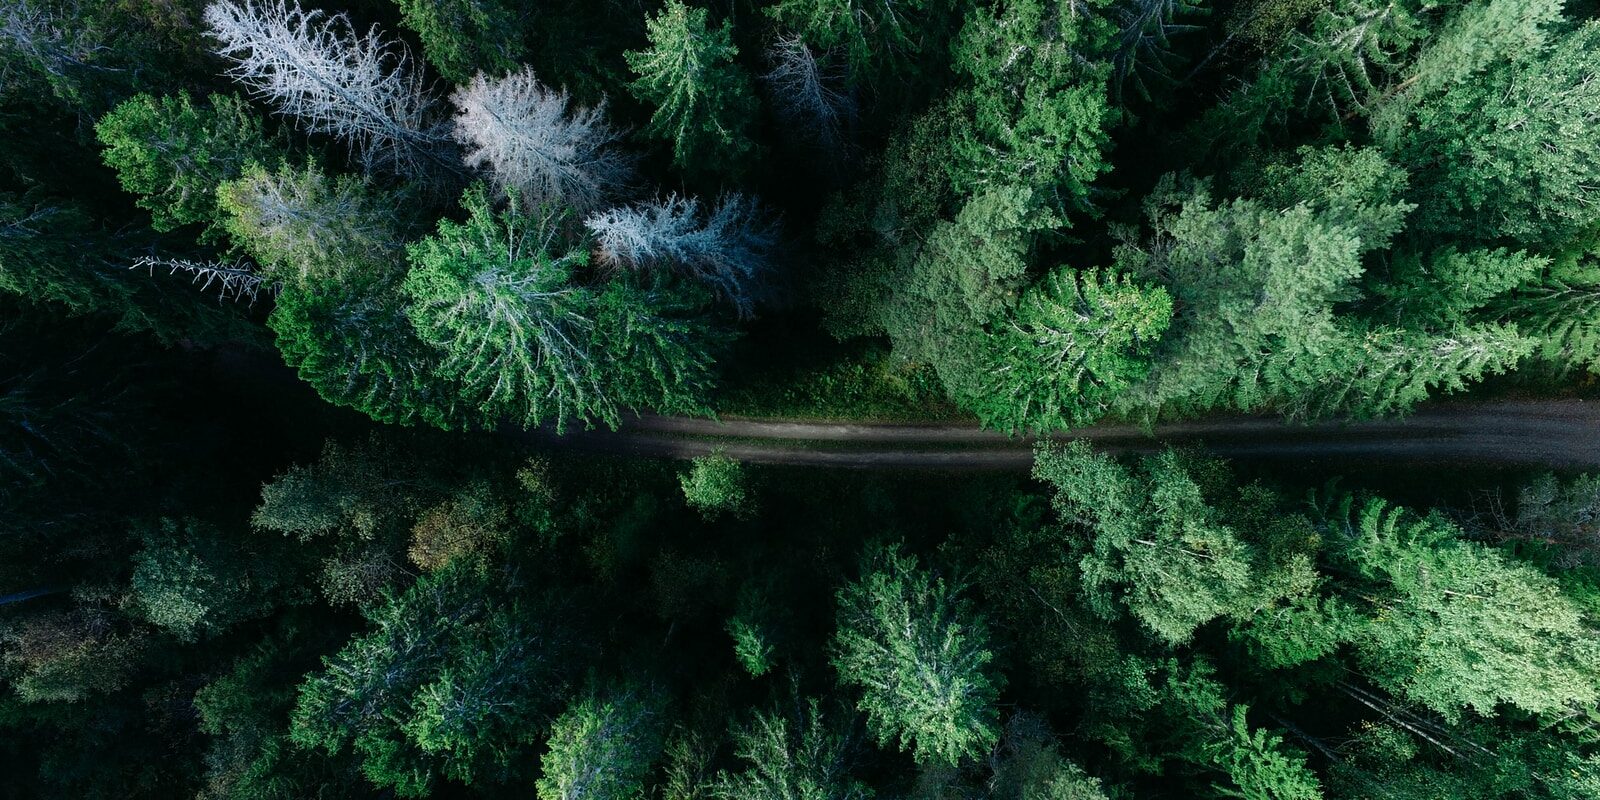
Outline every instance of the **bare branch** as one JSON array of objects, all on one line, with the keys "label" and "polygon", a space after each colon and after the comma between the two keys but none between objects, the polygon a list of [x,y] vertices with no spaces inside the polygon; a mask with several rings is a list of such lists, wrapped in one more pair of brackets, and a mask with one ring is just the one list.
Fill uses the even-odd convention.
[{"label": "bare branch", "polygon": [[276,296],[281,284],[266,281],[248,265],[242,266],[231,265],[220,262],[198,262],[181,259],[163,259],[151,257],[140,257],[129,269],[145,268],[151,275],[157,267],[168,269],[168,275],[184,272],[191,276],[191,283],[198,283],[201,292],[217,286],[219,301],[248,299],[252,307],[263,291],[270,297]]}]

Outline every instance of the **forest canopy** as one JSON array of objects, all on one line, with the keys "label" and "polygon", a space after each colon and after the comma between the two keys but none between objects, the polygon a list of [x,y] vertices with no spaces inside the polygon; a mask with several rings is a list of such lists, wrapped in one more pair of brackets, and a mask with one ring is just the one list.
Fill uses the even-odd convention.
[{"label": "forest canopy", "polygon": [[[1154,440],[1166,425],[1244,423],[1282,435],[1422,412],[1438,403],[1579,403],[1600,381],[1600,14],[1588,1],[1488,0],[12,0],[0,4],[0,767],[0,797],[171,798],[539,797],[543,800],[1020,800],[1600,798],[1600,477],[1531,456],[1509,471],[1482,464],[1349,463],[1308,456],[1287,467]],[[765,425],[800,419],[891,438],[943,431],[904,450],[943,469],[846,471],[760,463]],[[1136,452],[1112,454],[1074,436],[1115,425]],[[1022,461],[966,463],[958,439],[990,443]],[[697,433],[739,418],[752,436]]]}]

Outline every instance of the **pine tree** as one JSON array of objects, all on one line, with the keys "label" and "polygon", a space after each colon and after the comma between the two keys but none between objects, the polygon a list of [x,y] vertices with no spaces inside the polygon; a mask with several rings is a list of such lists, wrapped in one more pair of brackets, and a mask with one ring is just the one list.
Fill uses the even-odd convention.
[{"label": "pine tree", "polygon": [[1491,62],[1468,83],[1416,97],[1394,125],[1378,131],[1397,162],[1417,165],[1418,225],[1433,235],[1480,241],[1506,240],[1552,249],[1592,241],[1600,222],[1588,193],[1594,175],[1600,172],[1600,145],[1581,133],[1595,123],[1600,94],[1600,56],[1596,56],[1600,25],[1589,24],[1557,37],[1541,57]]},{"label": "pine tree", "polygon": [[1595,670],[1600,644],[1584,610],[1563,593],[1553,579],[1480,544],[1461,540],[1461,530],[1437,515],[1419,517],[1375,499],[1362,503],[1353,514],[1348,498],[1327,517],[1338,547],[1337,556],[1367,582],[1366,587],[1352,587],[1350,601],[1360,600],[1369,617],[1352,635],[1366,676],[1399,698],[1427,707],[1453,721],[1469,710],[1490,718],[1505,705],[1535,715],[1588,706],[1600,698],[1600,671]]},{"label": "pine tree", "polygon": [[1149,357],[1172,316],[1172,302],[1163,289],[1136,285],[1128,276],[1096,270],[1075,274],[1060,268],[1024,294],[1015,312],[1000,325],[989,360],[989,373],[976,410],[985,425],[1007,431],[1049,431],[1092,422],[1108,411],[1115,399],[1149,372]]},{"label": "pine tree", "polygon": [[973,124],[954,127],[946,172],[956,193],[969,194],[987,188],[1018,186],[1035,190],[1037,201],[1062,212],[1089,210],[1090,183],[1111,168],[1106,158],[1110,140],[1105,130],[1116,113],[1108,107],[1106,70],[1100,65],[1087,65],[1077,52],[1080,38],[1093,39],[1092,16],[1079,17],[1076,3],[1048,0],[1023,0],[1005,4],[998,14],[976,9],[970,14],[951,53],[958,69],[970,76],[971,86],[955,95],[951,112],[959,119],[972,118]]},{"label": "pine tree", "polygon": [[916,34],[920,15],[932,5],[926,0],[782,0],[765,10],[767,14],[785,28],[797,34],[805,42],[823,51],[843,51],[850,68],[850,81],[858,84],[871,81],[878,70],[916,51],[919,44]]},{"label": "pine tree", "polygon": [[412,267],[404,282],[409,314],[421,339],[441,352],[432,379],[450,381],[475,425],[491,427],[508,420],[531,428],[551,419],[561,428],[571,421],[615,421],[616,401],[608,392],[591,348],[595,333],[595,297],[592,291],[573,282],[573,271],[587,263],[587,252],[568,248],[559,238],[561,215],[546,210],[540,217],[526,213],[513,193],[508,209],[496,214],[483,187],[473,187],[463,196],[466,222],[439,221],[438,233],[407,248]]},{"label": "pine tree", "polygon": [[689,7],[680,0],[669,0],[658,14],[647,20],[650,49],[625,53],[628,66],[638,77],[629,88],[639,100],[656,108],[645,132],[673,143],[673,163],[682,169],[721,172],[732,171],[756,150],[748,132],[756,110],[752,81],[744,69],[732,61],[738,51],[731,40],[732,24],[726,20],[719,29],[708,28],[706,9]]},{"label": "pine tree", "polygon": [[457,84],[465,84],[479,72],[506,72],[514,70],[526,51],[521,38],[521,20],[515,6],[502,0],[396,0],[402,14],[402,22],[418,36],[428,61],[445,79]]},{"label": "pine tree", "polygon": [[1200,488],[1173,451],[1145,459],[1137,476],[1104,454],[1095,454],[1082,441],[1065,446],[1042,444],[1036,454],[1034,476],[1050,484],[1055,491],[1054,503],[1063,521],[1084,525],[1090,532],[1089,549],[1080,563],[1085,598],[1091,608],[1107,619],[1116,619],[1123,607],[1159,639],[1173,645],[1187,641],[1197,628],[1218,617],[1241,613],[1257,599],[1258,585],[1253,548],[1206,503]]},{"label": "pine tree", "polygon": [[369,615],[372,630],[352,640],[302,683],[292,717],[291,737],[297,745],[333,753],[352,748],[369,780],[404,797],[425,797],[441,777],[463,782],[501,783],[518,772],[517,765],[528,758],[535,720],[565,688],[564,639],[538,611],[505,594],[473,565],[458,563],[425,576],[403,594],[392,595]]},{"label": "pine tree", "polygon": [[848,776],[853,746],[852,738],[830,729],[819,701],[810,698],[787,714],[777,710],[756,713],[751,723],[735,732],[735,755],[749,767],[737,773],[720,772],[710,795],[723,800],[869,800],[875,795],[869,788]]},{"label": "pine tree", "polygon": [[961,593],[962,587],[919,567],[915,558],[892,546],[874,549],[864,561],[862,578],[838,593],[839,616],[832,647],[834,665],[842,685],[861,691],[858,708],[867,715],[868,731],[882,745],[909,751],[920,764],[953,766],[986,752],[999,737],[995,700],[1003,680],[992,672],[988,627]]}]

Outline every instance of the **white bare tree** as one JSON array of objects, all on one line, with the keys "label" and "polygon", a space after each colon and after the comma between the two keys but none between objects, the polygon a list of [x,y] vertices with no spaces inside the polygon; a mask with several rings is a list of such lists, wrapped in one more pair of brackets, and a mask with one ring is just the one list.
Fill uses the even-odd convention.
[{"label": "white bare tree", "polygon": [[542,85],[529,67],[493,80],[479,72],[468,85],[457,89],[451,99],[459,111],[455,121],[455,137],[466,147],[465,162],[474,168],[487,168],[500,190],[514,189],[531,209],[546,204],[564,205],[583,213],[595,208],[627,183],[633,164],[632,159],[612,146],[625,133],[604,121],[604,102],[594,107],[573,107],[568,94]]},{"label": "white bare tree", "polygon": [[754,198],[732,193],[702,223],[698,200],[672,195],[665,199],[628,207],[616,208],[589,216],[584,223],[597,237],[597,262],[609,268],[640,270],[669,269],[705,283],[735,307],[740,316],[749,316],[753,311],[760,280],[767,269],[778,238],[778,227],[762,213]]},{"label": "white bare tree", "polygon": [[218,54],[234,62],[227,73],[285,115],[296,117],[312,132],[331,134],[346,140],[369,167],[384,167],[414,178],[438,178],[443,173],[459,172],[444,125],[430,119],[432,101],[403,46],[380,38],[377,26],[359,34],[346,15],[302,10],[298,3],[220,0],[207,7],[205,15],[211,34],[221,42]]},{"label": "white bare tree", "polygon": [[855,114],[853,97],[835,87],[842,84],[843,76],[829,71],[819,61],[808,45],[797,36],[781,36],[768,48],[767,57],[771,67],[763,76],[774,101],[774,108],[786,121],[798,127],[820,146],[828,150],[836,150],[841,142],[845,126]]}]

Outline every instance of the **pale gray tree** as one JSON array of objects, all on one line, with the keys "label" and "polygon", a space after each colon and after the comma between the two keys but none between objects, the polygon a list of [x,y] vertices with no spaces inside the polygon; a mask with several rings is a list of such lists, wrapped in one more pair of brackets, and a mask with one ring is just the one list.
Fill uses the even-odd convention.
[{"label": "pale gray tree", "polygon": [[376,25],[363,34],[357,31],[346,15],[302,10],[298,3],[221,0],[210,5],[204,15],[211,34],[222,43],[215,52],[233,62],[227,73],[281,113],[299,119],[310,132],[330,134],[345,140],[368,166],[390,169],[412,178],[434,179],[459,171],[445,127],[429,113],[434,102],[403,45],[382,38]]},{"label": "pale gray tree", "polygon": [[584,223],[596,235],[598,264],[615,269],[646,270],[667,269],[705,283],[733,306],[742,317],[752,314],[761,277],[767,271],[778,236],[778,227],[765,216],[754,199],[738,193],[728,195],[703,221],[698,200],[675,195],[659,200],[593,214]]},{"label": "pale gray tree", "polygon": [[574,106],[567,92],[542,85],[529,67],[501,78],[491,79],[479,72],[467,86],[458,88],[451,98],[458,110],[455,122],[455,136],[466,148],[465,159],[468,166],[487,169],[499,190],[514,189],[531,209],[546,204],[562,205],[584,212],[597,207],[628,182],[633,160],[613,146],[624,133],[605,122],[605,102],[593,107]]},{"label": "pale gray tree", "polygon": [[837,87],[843,83],[843,76],[825,66],[806,43],[797,36],[780,36],[766,51],[770,67],[763,77],[773,99],[773,106],[777,113],[824,149],[835,150],[840,144],[845,127],[855,114],[854,98]]}]

